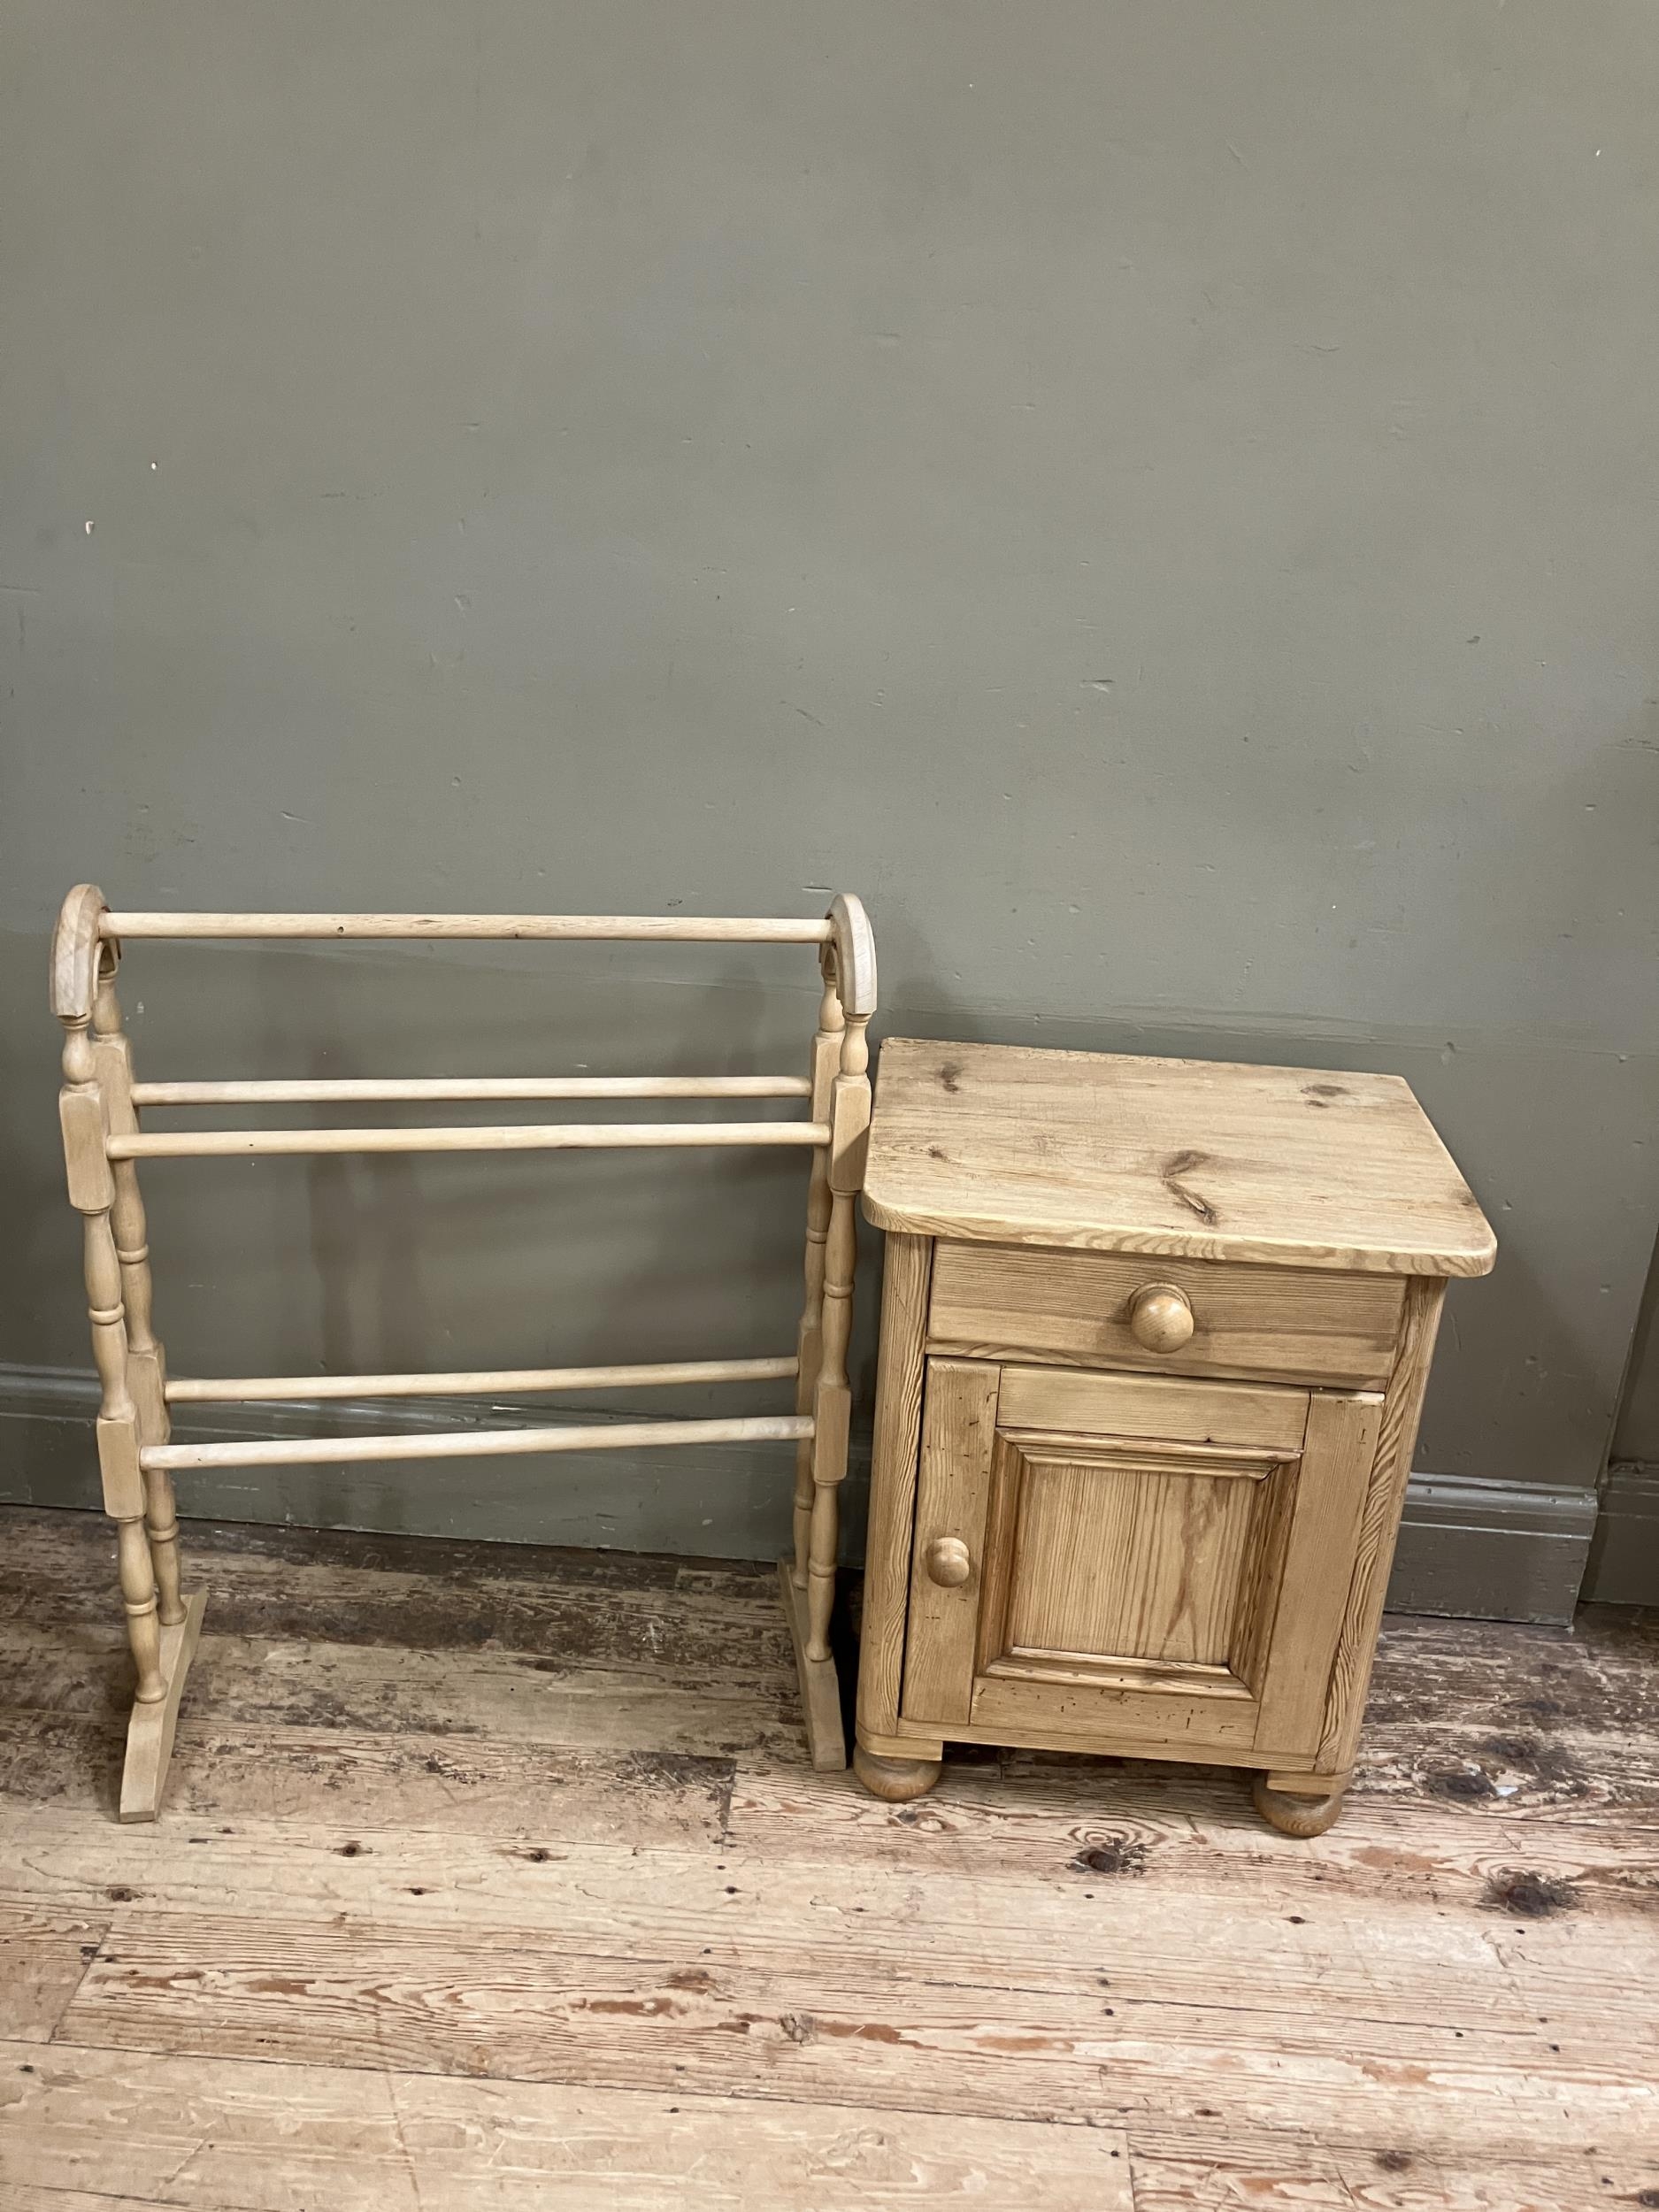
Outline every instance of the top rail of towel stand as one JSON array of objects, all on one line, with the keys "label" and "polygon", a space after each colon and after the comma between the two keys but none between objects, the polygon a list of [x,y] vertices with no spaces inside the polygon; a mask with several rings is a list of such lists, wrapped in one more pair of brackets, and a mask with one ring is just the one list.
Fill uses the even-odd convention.
[{"label": "top rail of towel stand", "polygon": [[117,956],[122,940],[452,941],[465,940],[817,945],[832,962],[840,1002],[848,1017],[865,1019],[876,1010],[876,973],[873,939],[862,903],[851,895],[836,895],[823,918],[686,916],[111,910],[95,886],[82,885],[70,894],[60,916],[52,947],[52,1010],[71,1020],[89,1013],[104,945]]},{"label": "top rail of towel stand", "polygon": [[[712,1146],[739,1144],[829,1146],[834,1139],[820,1079],[763,1077],[491,1079],[134,1083],[128,1073],[123,1087],[131,1106],[436,1101],[442,1099],[812,1097],[819,1110],[806,1123],[674,1124],[368,1130],[139,1133],[132,1124],[104,1133],[110,1160],[334,1151],[506,1150]],[[94,1008],[127,940],[483,940],[795,943],[817,945],[830,989],[822,1018],[842,1029],[863,1071],[862,1030],[875,1005],[874,941],[858,900],[838,895],[824,918],[604,916],[111,911],[95,886],[81,886],[66,899],[52,943],[53,1008],[73,1028],[98,1018]]]},{"label": "top rail of towel stand", "polygon": [[702,917],[257,912],[119,912],[104,910],[99,932],[105,938],[445,939],[706,941],[808,943],[828,941],[834,936],[834,924],[826,919]]}]

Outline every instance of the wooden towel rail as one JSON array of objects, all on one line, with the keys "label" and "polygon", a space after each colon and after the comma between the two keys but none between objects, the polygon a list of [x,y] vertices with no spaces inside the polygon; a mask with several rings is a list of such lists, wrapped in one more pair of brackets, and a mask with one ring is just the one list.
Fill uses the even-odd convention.
[{"label": "wooden towel rail", "polygon": [[158,912],[112,913],[106,909],[97,921],[98,933],[106,939],[288,939],[653,941],[697,942],[831,943],[838,941],[838,925],[833,914],[824,919],[518,915],[465,915]]},{"label": "wooden towel rail", "polygon": [[810,1440],[814,1432],[811,1416],[796,1416],[595,1425],[328,1439],[293,1439],[140,1448],[140,1467],[144,1472],[238,1466],[265,1466],[494,1455],[699,1443]]},{"label": "wooden towel rail", "polygon": [[110,1136],[105,1148],[109,1160],[311,1154],[646,1148],[703,1148],[733,1146],[826,1146],[831,1134],[826,1122],[753,1124],[631,1124],[404,1128],[314,1129],[133,1133]]},{"label": "wooden towel rail", "polygon": [[207,1380],[169,1379],[163,1392],[166,1403],[234,1403],[398,1395],[500,1396],[563,1390],[786,1379],[799,1373],[799,1360],[789,1356],[729,1361],[701,1361],[526,1370],[467,1371],[421,1374],[242,1378]]},{"label": "wooden towel rail", "polygon": [[219,1104],[509,1102],[655,1098],[810,1097],[810,1079],[784,1076],[702,1077],[342,1079],[133,1083],[133,1104],[178,1107]]},{"label": "wooden towel rail", "polygon": [[[780,1586],[799,1666],[807,1735],[816,1767],[845,1765],[840,1695],[828,1642],[850,1409],[847,1363],[855,1264],[855,1200],[862,1184],[870,1109],[866,1027],[877,1004],[873,937],[859,900],[839,895],[822,919],[676,917],[115,912],[86,884],[69,893],[53,934],[50,997],[65,1033],[60,1110],[70,1200],[83,1219],[85,1280],[100,1391],[97,1439],[104,1503],[117,1527],[119,1572],[137,1678],[120,1797],[122,1819],[153,1819],[159,1809],[181,1695],[205,1601],[181,1587],[173,1475],[210,1468],[429,1459],[763,1440],[795,1443],[794,1550],[780,1565]],[[418,1374],[169,1379],[155,1323],[140,1160],[314,1154],[730,1148],[734,1145],[809,1149],[804,1303],[792,1356]],[[818,947],[823,987],[807,1075],[136,1081],[114,986],[124,938],[316,940],[511,940],[804,944]],[[395,1396],[493,1396],[792,1379],[797,1386],[795,1414],[181,1444],[171,1440],[169,1407]],[[141,1108],[641,1100],[804,1100],[804,1119],[578,1123],[462,1126],[142,1130]]]}]

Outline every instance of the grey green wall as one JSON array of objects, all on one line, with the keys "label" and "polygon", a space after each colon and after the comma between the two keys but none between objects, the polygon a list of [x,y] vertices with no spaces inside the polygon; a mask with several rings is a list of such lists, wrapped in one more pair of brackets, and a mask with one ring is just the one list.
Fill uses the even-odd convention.
[{"label": "grey green wall", "polygon": [[[755,0],[319,6],[10,0],[0,88],[8,257],[0,618],[8,744],[3,1020],[6,1179],[17,1238],[0,1304],[4,1356],[19,1369],[85,1365],[76,1242],[56,1158],[42,938],[70,881],[97,879],[115,903],[813,911],[826,885],[857,887],[877,918],[887,1030],[1389,1068],[1410,1079],[1493,1215],[1504,1250],[1493,1281],[1455,1288],[1418,1462],[1436,1476],[1580,1499],[1598,1477],[1659,1212],[1655,829],[1659,18],[1627,4],[967,4]],[[787,1345],[796,1291],[797,1169],[527,1161],[175,1167],[150,1179],[165,1332],[179,1368],[431,1363]],[[138,950],[128,960],[133,1033],[150,1072],[764,1065],[800,1033],[810,991],[790,956]],[[473,1470],[452,1478],[242,1486],[234,1507],[750,1550],[782,1525],[771,1466]],[[12,1494],[78,1494],[44,1417],[15,1423]]]}]

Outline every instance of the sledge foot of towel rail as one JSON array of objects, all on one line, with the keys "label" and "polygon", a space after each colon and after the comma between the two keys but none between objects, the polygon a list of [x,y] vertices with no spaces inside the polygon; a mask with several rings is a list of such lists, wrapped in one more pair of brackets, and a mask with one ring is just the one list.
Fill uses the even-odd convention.
[{"label": "sledge foot of towel rail", "polygon": [[848,1766],[839,1678],[833,1657],[815,1661],[808,1655],[807,1594],[795,1586],[793,1560],[786,1558],[779,1562],[779,1580],[799,1677],[804,1724],[812,1766],[818,1771],[841,1771]]},{"label": "sledge foot of towel rail", "polygon": [[150,1822],[157,1818],[167,1777],[182,1691],[200,1632],[206,1595],[198,1590],[187,1597],[183,1621],[160,1630],[160,1664],[166,1693],[160,1701],[145,1704],[134,1702],[129,1722],[118,1816],[122,1823]]}]

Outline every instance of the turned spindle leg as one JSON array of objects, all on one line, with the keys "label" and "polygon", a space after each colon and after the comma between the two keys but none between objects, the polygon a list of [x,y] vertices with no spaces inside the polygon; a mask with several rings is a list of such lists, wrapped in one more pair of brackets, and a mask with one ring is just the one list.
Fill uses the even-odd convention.
[{"label": "turned spindle leg", "polygon": [[[119,1263],[125,1313],[129,1391],[137,1410],[141,1445],[160,1445],[169,1441],[170,1425],[165,1398],[165,1354],[154,1333],[146,1217],[134,1161],[111,1162],[113,1193],[111,1217]],[[92,1018],[95,1067],[108,1126],[112,1133],[135,1133],[139,1121],[131,1099],[131,1060],[111,975],[106,968],[99,976]],[[165,1627],[180,1624],[187,1616],[180,1584],[176,1512],[172,1477],[164,1470],[146,1470],[143,1476],[148,1538],[157,1590],[160,1621]]]},{"label": "turned spindle leg", "polygon": [[812,1433],[798,1448],[795,1496],[793,1557],[780,1563],[780,1589],[800,1677],[805,1730],[813,1766],[823,1772],[845,1770],[846,1747],[839,1683],[828,1641],[839,1550],[838,1488],[846,1472],[850,1408],[848,1356],[856,1250],[855,1201],[863,1181],[871,1105],[866,1027],[875,1003],[873,950],[858,902],[836,901],[836,942],[825,948],[823,995],[812,1063],[812,1117],[828,1126],[828,1143],[815,1155],[809,1199],[805,1306],[799,1335],[797,1409],[812,1415]]},{"label": "turned spindle leg", "polygon": [[157,1589],[145,1525],[145,1495],[139,1466],[139,1414],[128,1384],[127,1344],[121,1271],[111,1219],[115,1189],[104,1150],[105,1122],[87,1018],[66,1019],[63,1062],[65,1084],[59,1099],[72,1202],[82,1215],[85,1275],[93,1351],[101,1385],[96,1431],[105,1509],[118,1526],[119,1578],[138,1680],[135,1698],[140,1704],[159,1703],[165,1697]]},{"label": "turned spindle leg", "polygon": [[146,1470],[144,1473],[147,1534],[157,1589],[160,1620],[164,1625],[177,1625],[185,1619],[186,1607],[181,1589],[175,1499],[172,1478],[165,1471]]},{"label": "turned spindle leg", "polygon": [[200,1629],[204,1599],[180,1593],[173,1496],[169,1476],[141,1465],[143,1448],[167,1440],[164,1356],[152,1330],[145,1219],[134,1168],[107,1157],[111,1130],[135,1131],[129,1059],[111,980],[119,949],[102,937],[104,902],[94,887],[81,886],[65,902],[53,944],[51,1001],[65,1031],[60,1106],[69,1198],[83,1219],[86,1279],[93,1348],[100,1381],[97,1443],[105,1509],[117,1525],[119,1581],[137,1678],[121,1783],[119,1814],[124,1821],[155,1819],[165,1784],[182,1689]]},{"label": "turned spindle leg", "polygon": [[141,1517],[118,1521],[118,1572],[127,1618],[129,1641],[137,1670],[136,1702],[146,1705],[162,1702],[167,1690],[162,1669],[157,1596],[144,1519]]},{"label": "turned spindle leg", "polygon": [[808,1593],[808,1657],[818,1661],[829,1657],[828,1632],[833,1601],[839,1544],[839,1486],[846,1472],[850,1409],[847,1356],[850,1329],[856,1234],[852,1198],[837,1194],[833,1198],[826,1247],[820,1366],[814,1395],[815,1433],[812,1441],[813,1497],[810,1513]]},{"label": "turned spindle leg", "polygon": [[[808,1202],[805,1257],[805,1301],[798,1335],[796,1411],[811,1413],[820,1370],[826,1252],[832,1206],[827,1150],[821,1148],[813,1152]],[[832,964],[826,961],[818,1028],[812,1051],[810,1118],[822,1123],[829,1119],[833,1083],[840,1064],[844,1019]],[[794,1504],[794,1582],[799,1593],[807,1591],[814,1489],[812,1440],[805,1437],[797,1446]]]},{"label": "turned spindle leg", "polygon": [[846,1474],[850,1412],[850,1389],[848,1367],[856,1257],[856,1195],[862,1184],[870,1110],[866,1017],[848,1016],[841,1041],[840,1071],[833,1086],[828,1173],[832,1207],[826,1248],[819,1370],[813,1399],[815,1431],[812,1441],[813,1501],[810,1531],[807,1655],[811,1660],[827,1660],[839,1545],[839,1487]]}]

